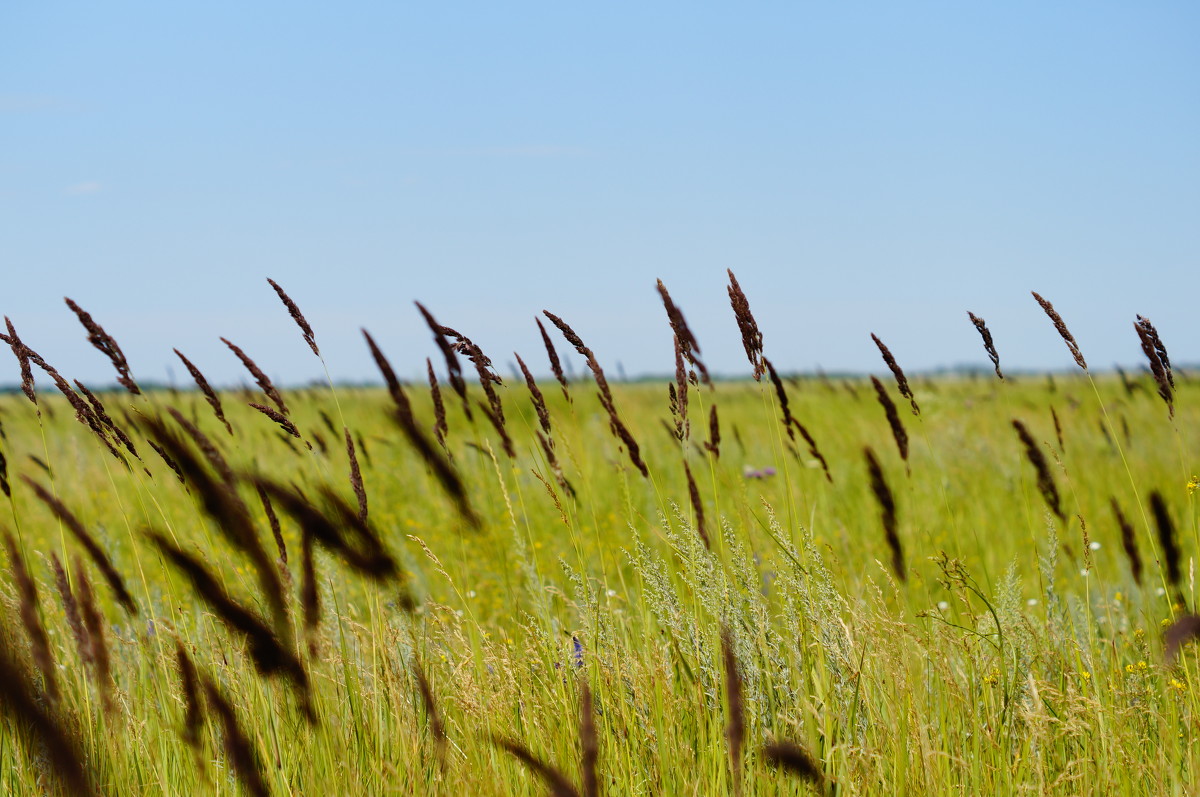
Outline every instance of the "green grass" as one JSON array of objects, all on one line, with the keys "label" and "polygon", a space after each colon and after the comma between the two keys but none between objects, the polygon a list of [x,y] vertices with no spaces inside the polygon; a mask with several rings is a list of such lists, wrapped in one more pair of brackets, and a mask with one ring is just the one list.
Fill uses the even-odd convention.
[{"label": "green grass", "polygon": [[[911,439],[910,462],[902,463],[869,383],[791,382],[791,410],[813,434],[831,468],[832,485],[805,449],[787,440],[771,385],[746,381],[691,391],[692,441],[681,443],[669,435],[666,383],[613,385],[618,410],[640,445],[651,475],[643,479],[620,448],[589,383],[573,384],[573,404],[546,384],[557,457],[576,496],[559,487],[533,434],[537,424],[523,383],[509,379],[500,387],[517,456],[510,461],[484,417],[469,423],[448,389],[449,450],[482,524],[471,529],[391,418],[386,391],[306,389],[285,394],[311,452],[231,394],[223,395],[236,434],[231,438],[196,393],[102,396],[122,426],[122,408],[153,416],[169,404],[195,420],[237,469],[300,485],[311,498],[327,483],[353,504],[343,441],[320,420],[321,411],[358,434],[371,523],[406,573],[404,583],[364,580],[323,549],[316,556],[322,615],[310,658],[299,623],[300,531],[285,515],[297,649],[305,660],[319,723],[307,725],[285,680],[257,675],[240,637],[229,631],[144,535],[152,526],[203,558],[238,601],[268,617],[250,561],[227,544],[184,486],[136,434],[143,461],[113,459],[59,397],[42,392],[42,416],[20,395],[0,398],[12,499],[4,525],[18,538],[36,580],[62,692],[55,716],[75,733],[101,792],[116,794],[236,794],[241,788],[223,751],[221,722],[208,710],[198,754],[183,742],[184,700],[175,658],[176,639],[231,701],[273,794],[545,794],[546,786],[493,739],[514,739],[579,782],[579,698],[585,682],[595,696],[601,791],[609,795],[732,793],[720,633],[729,626],[744,684],[747,751],[741,776],[746,794],[807,794],[817,790],[764,762],[763,743],[784,738],[805,747],[844,794],[1190,794],[1200,776],[1196,655],[1188,648],[1175,664],[1163,660],[1162,627],[1178,615],[1155,554],[1160,548],[1145,498],[1160,489],[1174,513],[1183,554],[1183,599],[1195,607],[1196,506],[1186,484],[1195,470],[1196,386],[1181,382],[1173,421],[1149,385],[1129,396],[1116,379],[1059,376],[1052,390],[1045,378],[917,380],[920,419],[899,405]],[[22,473],[50,487],[93,532],[125,578],[141,612],[130,618],[91,570],[109,628],[117,709],[105,715],[94,678],[79,660],[47,562],[51,551],[66,561],[82,551],[19,478]],[[0,792],[33,795],[55,787],[44,756],[8,715],[0,732]],[[909,579],[896,580],[861,450],[874,448],[896,501]],[[1019,417],[1044,446],[1069,522],[1050,516],[1011,423]],[[1109,504],[1114,497],[1134,524],[1147,571],[1143,587],[1134,584]],[[8,575],[0,583],[9,618],[3,639],[40,688],[17,616],[16,588]],[[427,672],[448,735],[444,755],[439,750],[412,671],[417,660]],[[712,552],[698,540],[683,467],[686,456],[702,496]],[[711,403],[719,407],[722,437],[719,460],[701,449]],[[274,549],[257,493],[240,486],[266,547]],[[433,425],[427,390],[409,387],[419,424]],[[775,468],[773,477],[746,478],[745,468]],[[1063,425],[1061,451],[1049,410],[1053,405]],[[402,585],[417,598],[414,612],[403,609]]]}]

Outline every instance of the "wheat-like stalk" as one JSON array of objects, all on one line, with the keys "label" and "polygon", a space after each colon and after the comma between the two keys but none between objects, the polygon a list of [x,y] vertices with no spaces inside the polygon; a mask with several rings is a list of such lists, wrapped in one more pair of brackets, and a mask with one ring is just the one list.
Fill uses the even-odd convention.
[{"label": "wheat-like stalk", "polygon": [[1070,353],[1080,368],[1087,372],[1088,367],[1076,341],[1063,320],[1051,303],[1036,292],[1032,292],[1032,295],[1050,319],[1067,346]]}]

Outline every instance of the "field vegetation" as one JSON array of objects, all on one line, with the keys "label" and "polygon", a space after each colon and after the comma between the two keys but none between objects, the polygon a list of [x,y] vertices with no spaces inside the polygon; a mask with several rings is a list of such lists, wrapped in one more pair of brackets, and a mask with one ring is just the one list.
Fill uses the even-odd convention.
[{"label": "field vegetation", "polygon": [[[388,388],[276,387],[253,360],[254,341],[227,342],[256,386],[217,393],[182,352],[196,389],[142,391],[119,346],[86,311],[68,300],[91,342],[112,361],[121,387],[97,392],[60,374],[9,322],[4,338],[25,391],[0,397],[4,557],[0,588],[0,791],[6,794],[433,794],[456,795],[798,794],[1192,794],[1200,777],[1200,670],[1188,640],[1200,631],[1195,609],[1197,385],[1172,362],[1151,322],[1135,321],[1149,367],[1140,373],[1093,373],[1065,323],[1045,299],[1047,346],[1066,343],[1079,367],[1070,374],[1007,375],[984,320],[964,316],[963,335],[979,336],[984,374],[931,379],[909,374],[881,339],[880,377],[843,379],[778,374],[744,294],[730,274],[730,334],[743,337],[748,376],[713,381],[682,312],[659,285],[675,341],[675,379],[612,384],[570,320],[543,314],[544,351],[520,353],[519,373],[503,374],[472,340],[418,304],[440,352],[426,382],[400,383],[387,357],[405,343],[365,337]],[[314,373],[324,373],[318,338],[284,290],[272,283],[313,354]],[[567,380],[560,364],[567,351],[587,361],[586,378]]]}]

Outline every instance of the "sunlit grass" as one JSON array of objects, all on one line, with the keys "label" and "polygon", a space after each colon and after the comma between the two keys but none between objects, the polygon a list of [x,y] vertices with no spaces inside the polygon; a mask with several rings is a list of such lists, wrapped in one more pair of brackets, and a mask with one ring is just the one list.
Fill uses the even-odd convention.
[{"label": "sunlit grass", "polygon": [[[258,473],[315,497],[328,484],[353,506],[341,420],[356,434],[372,526],[400,565],[405,579],[379,582],[361,577],[323,548],[316,553],[321,618],[310,655],[300,618],[301,529],[281,511],[296,653],[305,660],[317,722],[309,725],[286,681],[257,674],[243,643],[162,557],[145,532],[156,528],[204,561],[239,603],[269,617],[252,564],[229,545],[163,461],[136,436],[142,460],[113,458],[58,397],[43,392],[41,418],[20,394],[0,398],[12,499],[5,527],[19,540],[35,578],[63,696],[54,715],[78,736],[87,767],[104,793],[233,794],[241,788],[224,750],[220,719],[208,709],[197,752],[183,742],[184,700],[175,655],[176,641],[231,702],[271,792],[282,794],[543,794],[545,783],[495,741],[512,739],[580,784],[579,707],[583,683],[595,697],[600,791],[609,794],[713,794],[733,790],[720,636],[727,626],[743,680],[747,746],[741,777],[745,794],[810,793],[815,787],[765,763],[764,743],[789,739],[809,752],[841,794],[1189,793],[1198,775],[1195,654],[1164,661],[1162,627],[1181,613],[1156,561],[1156,530],[1139,501],[1159,489],[1175,517],[1183,550],[1182,604],[1195,605],[1196,510],[1190,489],[1195,388],[1181,382],[1173,421],[1148,385],[1129,394],[1116,379],[1030,377],[1006,383],[990,378],[915,380],[922,416],[905,416],[912,454],[902,463],[869,382],[787,381],[791,412],[811,431],[829,465],[832,484],[808,450],[784,433],[776,394],[766,380],[693,387],[690,441],[672,437],[666,382],[613,385],[616,403],[650,470],[644,479],[621,449],[589,382],[572,385],[573,403],[544,384],[558,460],[575,496],[559,485],[533,432],[539,423],[519,378],[499,388],[517,455],[510,460],[479,411],[471,424],[447,391],[449,451],[482,527],[471,528],[394,422],[385,390],[286,390],[292,420],[312,451],[230,394],[222,395],[235,435],[229,436],[198,393],[101,394],[116,422],[126,427],[173,405],[213,440],[238,474]],[[71,562],[81,551],[18,476],[49,486],[88,526],[129,584],[140,612],[129,616],[93,574],[112,653],[115,709],[105,714],[98,684],[79,659],[48,564],[50,553]],[[49,764],[7,718],[0,745],[4,792],[33,795],[55,787]],[[895,499],[908,579],[896,579],[861,451],[874,448]],[[1023,420],[1049,460],[1068,522],[1049,514],[1011,419]],[[1134,584],[1109,502],[1114,498],[1134,524],[1146,571],[1143,587]],[[8,645],[37,684],[11,578],[4,579]],[[426,673],[447,738],[441,749],[413,674],[417,662]],[[702,501],[712,550],[697,536],[683,463],[687,458]],[[243,482],[238,489],[268,550],[273,546],[258,493]],[[720,458],[705,451],[708,405],[721,412]],[[434,423],[426,386],[407,391],[422,429]]]}]

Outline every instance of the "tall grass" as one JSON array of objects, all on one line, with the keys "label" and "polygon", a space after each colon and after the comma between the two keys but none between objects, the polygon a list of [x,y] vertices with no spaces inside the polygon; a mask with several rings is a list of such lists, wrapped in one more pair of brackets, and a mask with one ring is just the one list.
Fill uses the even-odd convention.
[{"label": "tall grass", "polygon": [[[388,388],[277,388],[241,348],[228,343],[267,397],[217,392],[181,353],[199,389],[177,394],[138,388],[115,340],[73,304],[92,341],[110,358],[126,391],[76,390],[7,327],[24,393],[0,396],[0,446],[13,528],[0,522],[8,560],[0,594],[0,791],[7,794],[810,794],[1187,794],[1200,776],[1195,607],[1196,465],[1187,441],[1199,422],[1194,381],[1171,364],[1157,331],[1141,316],[1134,324],[1152,368],[1142,376],[1093,374],[1053,306],[1037,297],[1083,370],[1048,382],[1001,371],[991,332],[972,315],[997,378],[906,376],[883,342],[875,340],[928,445],[914,449],[883,381],[782,375],[768,359],[746,295],[730,273],[730,303],[755,380],[714,380],[699,358],[700,346],[664,285],[657,285],[675,341],[661,356],[672,377],[639,384],[610,383],[585,338],[552,312],[543,315],[589,365],[585,379],[568,381],[550,331],[538,321],[545,349],[518,357],[521,384],[501,379],[480,346],[418,305],[446,365],[441,373],[426,359],[429,391],[402,383],[373,337],[365,338]],[[271,281],[307,348],[322,356],[298,303]],[[38,392],[30,364],[44,369],[61,394]],[[550,369],[562,390],[545,390],[532,373]],[[1147,519],[1143,547],[1128,516]],[[458,357],[468,357],[478,379],[469,383]],[[443,381],[460,400],[442,402]],[[139,459],[143,441],[160,456]]]}]

